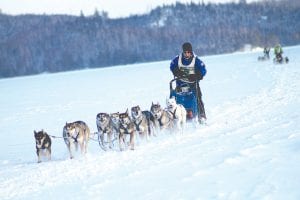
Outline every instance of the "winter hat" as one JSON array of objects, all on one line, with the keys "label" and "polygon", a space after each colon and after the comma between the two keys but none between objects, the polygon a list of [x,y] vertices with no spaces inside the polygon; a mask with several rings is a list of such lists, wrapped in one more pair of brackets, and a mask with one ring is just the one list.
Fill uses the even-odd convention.
[{"label": "winter hat", "polygon": [[192,52],[193,50],[192,51],[192,47],[191,43],[187,42],[185,42],[182,46],[182,48],[183,52],[187,51]]}]

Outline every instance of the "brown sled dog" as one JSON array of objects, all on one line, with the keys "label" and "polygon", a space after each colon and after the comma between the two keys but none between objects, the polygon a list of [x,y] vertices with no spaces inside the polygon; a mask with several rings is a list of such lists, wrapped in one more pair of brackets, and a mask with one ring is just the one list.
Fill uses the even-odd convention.
[{"label": "brown sled dog", "polygon": [[76,122],[68,123],[66,122],[65,126],[63,128],[63,137],[69,152],[71,160],[73,157],[72,149],[74,145],[76,150],[78,149],[78,145],[80,145],[81,153],[84,154],[87,152],[87,147],[89,139],[90,134],[90,130],[86,123],[82,121],[74,121]]},{"label": "brown sled dog", "polygon": [[128,108],[125,113],[120,113],[119,116],[119,120],[120,124],[119,129],[119,143],[120,151],[124,150],[124,149],[126,146],[126,135],[130,135],[130,143],[129,141],[130,149],[133,150],[134,150],[135,140],[135,126],[131,119],[130,118],[128,111]]}]

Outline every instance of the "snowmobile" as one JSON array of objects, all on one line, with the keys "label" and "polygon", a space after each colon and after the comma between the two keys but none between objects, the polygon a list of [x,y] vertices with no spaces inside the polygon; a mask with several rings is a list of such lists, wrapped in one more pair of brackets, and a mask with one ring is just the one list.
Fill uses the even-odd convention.
[{"label": "snowmobile", "polygon": [[289,58],[287,57],[278,56],[274,58],[273,61],[274,64],[281,64],[288,63],[289,62]]},{"label": "snowmobile", "polygon": [[201,118],[200,117],[200,111],[198,105],[198,101],[199,101],[198,97],[197,90],[199,86],[198,82],[192,82],[180,80],[184,82],[182,85],[178,86],[176,85],[176,81],[180,79],[176,78],[175,78],[170,81],[170,98],[175,96],[176,103],[184,106],[187,112],[187,121],[190,122],[196,121]]}]

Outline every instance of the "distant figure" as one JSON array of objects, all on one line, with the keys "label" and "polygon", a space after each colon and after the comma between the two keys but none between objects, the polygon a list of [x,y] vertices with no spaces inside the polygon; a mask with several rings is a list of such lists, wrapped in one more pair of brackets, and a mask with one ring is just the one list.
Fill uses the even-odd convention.
[{"label": "distant figure", "polygon": [[278,62],[282,62],[283,57],[282,56],[283,52],[282,48],[280,44],[277,44],[274,48],[274,52],[276,59]]},{"label": "distant figure", "polygon": [[263,53],[264,53],[264,57],[267,59],[271,58],[270,57],[269,55],[270,49],[269,47],[265,47]]}]

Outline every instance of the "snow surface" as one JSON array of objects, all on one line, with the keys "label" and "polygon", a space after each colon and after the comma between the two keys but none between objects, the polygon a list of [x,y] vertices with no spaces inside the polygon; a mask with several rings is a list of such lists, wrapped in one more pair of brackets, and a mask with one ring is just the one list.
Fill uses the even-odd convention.
[{"label": "snow surface", "polygon": [[96,131],[96,115],[100,112],[123,112],[132,106],[139,105],[145,110],[150,108],[151,102],[160,102],[163,106],[169,93],[169,82],[172,78],[169,68],[169,61],[157,62],[88,70],[5,79],[0,80],[1,97],[0,102],[0,199],[132,199],[273,199],[300,199],[300,66],[300,46],[284,48],[285,53],[290,59],[290,64],[274,65],[272,61],[258,62],[257,58],[263,52],[249,52],[202,57],[207,67],[207,76],[200,83],[208,118],[208,125],[198,128],[188,128],[183,135],[179,134],[162,133],[146,142],[140,142],[134,151],[127,150],[123,152],[115,151],[103,152],[95,141],[90,141],[87,156],[77,154],[73,160],[69,159],[67,148],[61,138],[52,139],[52,160],[37,164],[33,131],[43,129],[51,135],[61,136],[64,123],[83,119],[88,124],[92,132]]}]

